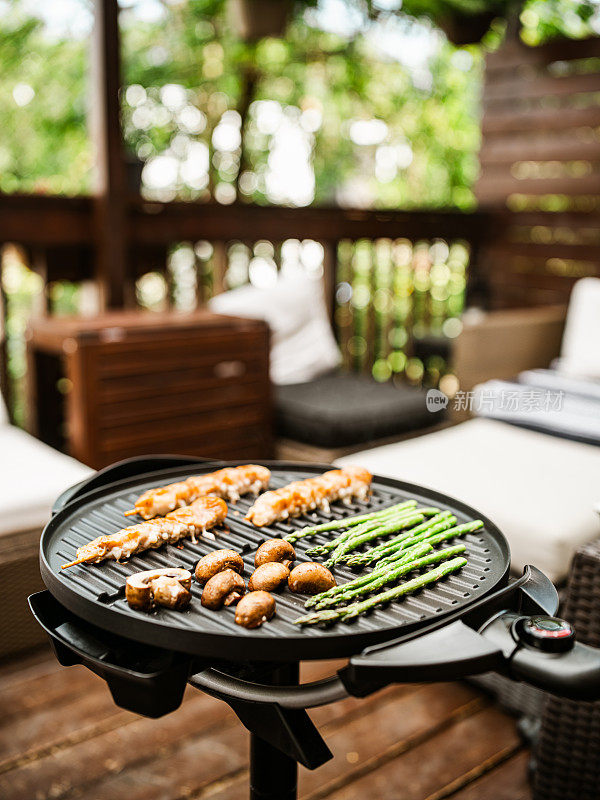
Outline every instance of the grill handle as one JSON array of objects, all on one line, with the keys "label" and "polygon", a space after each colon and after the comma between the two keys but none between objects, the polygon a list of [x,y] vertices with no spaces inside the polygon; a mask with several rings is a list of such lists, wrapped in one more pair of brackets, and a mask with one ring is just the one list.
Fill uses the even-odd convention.
[{"label": "grill handle", "polygon": [[236,700],[261,704],[277,704],[286,709],[304,709],[316,707],[339,701],[349,695],[338,675],[322,680],[294,686],[276,686],[245,681],[212,668],[208,668],[190,677],[189,683],[196,688],[214,696]]},{"label": "grill handle", "polygon": [[164,455],[153,455],[130,458],[117,462],[96,472],[88,478],[68,488],[56,499],[52,511],[53,516],[74,500],[92,491],[114,482],[123,480],[166,468],[184,466],[199,463],[204,465],[213,463],[218,466],[221,462],[205,458],[192,456]]},{"label": "grill handle", "polygon": [[600,699],[600,649],[576,642],[573,649],[557,656],[532,651],[528,648],[519,648],[510,662],[510,675],[515,679],[523,681],[555,694],[575,700],[596,701]]},{"label": "grill handle", "polygon": [[[465,614],[459,615],[454,620],[438,623],[419,635],[410,635],[387,644],[367,648],[361,655],[351,658],[349,666],[340,674],[352,695],[364,696],[391,682],[414,682],[456,679],[488,671],[495,671],[571,699],[592,701],[600,699],[600,650],[575,642],[575,631],[570,624],[553,616],[557,608],[557,592],[548,578],[534,567],[529,566],[520,580],[490,598],[485,598]],[[484,611],[487,618],[481,622]]]}]

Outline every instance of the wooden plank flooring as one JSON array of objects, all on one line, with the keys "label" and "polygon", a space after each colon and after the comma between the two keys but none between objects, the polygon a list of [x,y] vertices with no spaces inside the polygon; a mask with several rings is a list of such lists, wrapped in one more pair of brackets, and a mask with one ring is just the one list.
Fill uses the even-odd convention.
[{"label": "wooden plank flooring", "polygon": [[[181,709],[158,720],[146,719],[116,708],[103,681],[81,667],[61,668],[47,650],[25,659],[0,667],[0,797],[4,800],[116,800],[245,800],[248,783],[247,763],[248,735],[231,710],[223,703],[189,688]],[[462,682],[426,685],[390,687],[364,700],[351,699],[310,712],[335,756],[317,771],[300,770],[300,797],[304,800],[495,800],[531,800],[527,777],[528,755],[516,733],[514,720],[494,707],[486,696]],[[303,664],[303,680],[312,680],[333,673],[336,662]]]}]

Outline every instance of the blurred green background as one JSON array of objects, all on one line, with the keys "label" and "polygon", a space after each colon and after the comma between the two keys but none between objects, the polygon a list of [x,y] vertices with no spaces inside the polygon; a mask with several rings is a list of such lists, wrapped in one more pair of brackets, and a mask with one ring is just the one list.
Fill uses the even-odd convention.
[{"label": "blurred green background", "polygon": [[[498,19],[480,44],[455,48],[433,22],[443,2],[379,0],[325,0],[298,3],[285,36],[246,43],[232,29],[226,0],[122,0],[120,19],[122,43],[122,126],[133,182],[149,200],[187,200],[303,206],[321,204],[360,208],[473,208],[479,140],[480,95],[484,54],[501,42],[505,24]],[[64,0],[43,4],[27,0],[0,0],[0,191],[74,195],[93,192],[93,154],[87,125],[95,101],[89,90],[89,49],[93,10],[87,0]],[[401,238],[396,241],[341,243],[338,254],[336,325],[347,365],[370,371],[378,381],[398,376],[413,382],[438,382],[447,369],[439,353],[421,359],[413,346],[415,338],[458,335],[469,254],[462,242],[415,242]],[[4,247],[2,282],[8,308],[9,365],[13,379],[21,385],[25,370],[23,334],[29,314],[47,304],[55,314],[80,310],[80,287],[63,282],[45,287],[18,247]],[[167,276],[152,272],[137,283],[141,306],[192,308],[197,302],[192,278],[200,268],[210,297],[213,250],[211,242],[183,243],[171,252]],[[319,243],[285,242],[232,243],[228,248],[226,285],[268,282],[285,263],[300,263],[318,279],[324,266]],[[581,38],[599,30],[598,3],[567,0],[527,0],[520,13],[521,38],[532,47],[558,34]],[[453,0],[451,6],[468,8],[472,0]],[[17,401],[17,420],[22,421],[22,405]]]}]

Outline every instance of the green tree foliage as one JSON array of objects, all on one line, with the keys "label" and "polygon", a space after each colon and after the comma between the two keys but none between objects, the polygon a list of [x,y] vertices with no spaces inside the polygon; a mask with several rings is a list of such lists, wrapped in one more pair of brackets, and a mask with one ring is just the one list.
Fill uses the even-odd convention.
[{"label": "green tree foliage", "polygon": [[[269,190],[267,174],[275,136],[260,120],[261,100],[277,103],[280,117],[292,125],[307,111],[311,124],[305,138],[314,175],[314,190],[300,202],[412,207],[449,205],[468,209],[472,204],[478,142],[478,100],[482,62],[480,48],[457,51],[442,38],[418,70],[381,48],[373,30],[394,20],[406,28],[412,24],[405,12],[417,17],[479,12],[484,0],[405,0],[402,7],[370,0],[347,0],[364,14],[364,29],[351,38],[317,29],[314,13],[302,14],[302,8],[315,5],[314,1],[296,3],[296,14],[283,39],[269,39],[246,45],[230,30],[225,0],[192,0],[164,6],[163,18],[144,22],[133,7],[121,9],[124,80],[135,90],[123,94],[123,124],[127,146],[143,163],[162,155],[168,158],[155,168],[173,172],[171,181],[161,177],[159,190],[148,187],[150,197],[231,200],[237,198],[255,202],[290,202]],[[85,116],[91,103],[87,78],[88,42],[80,38],[49,36],[42,21],[31,14],[31,4],[13,0],[0,18],[0,112],[3,134],[0,144],[0,190],[73,194],[89,192],[92,184],[92,155]],[[562,30],[575,37],[587,34],[594,4],[591,0],[529,0],[521,16],[525,40],[535,44]],[[382,120],[387,128],[377,145],[352,142],[351,121]],[[215,130],[223,122],[230,141],[243,124],[243,146],[219,148]],[[164,93],[165,85],[185,89],[184,101],[176,108]],[[198,172],[201,159],[206,161],[206,179]],[[190,156],[190,143],[198,145]]]},{"label": "green tree foliage", "polygon": [[[216,184],[236,185],[241,170],[240,196],[258,203],[273,201],[264,180],[273,146],[273,132],[261,126],[261,100],[279,105],[278,115],[292,121],[308,110],[316,121],[307,138],[315,175],[314,199],[318,203],[336,203],[340,186],[350,183],[343,200],[347,204],[388,206],[451,205],[465,208],[473,204],[471,189],[475,176],[478,140],[478,96],[482,62],[478,51],[459,53],[442,41],[419,74],[391,56],[379,53],[371,30],[350,40],[318,29],[297,18],[289,27],[285,39],[265,39],[255,45],[243,44],[230,33],[222,0],[193,0],[169,10],[168,24],[123,24],[125,83],[145,89],[146,97],[133,91],[125,94],[124,113],[126,140],[143,160],[163,154],[181,159],[189,137],[204,142],[210,151],[211,174],[205,186],[187,183],[181,176],[175,181],[178,196],[208,199]],[[191,136],[160,93],[166,82],[186,88],[186,101],[202,112],[202,131]],[[212,135],[227,111],[240,110],[244,128],[243,147],[220,153]],[[386,128],[379,151],[375,145],[356,145],[348,133],[353,120],[383,120]],[[361,195],[352,203],[352,181],[361,180]],[[376,163],[381,156],[396,162],[377,172]],[[159,192],[157,196],[166,199],[174,193]]]},{"label": "green tree foliage", "polygon": [[72,194],[89,191],[92,157],[86,122],[87,107],[85,42],[69,39],[51,40],[45,34],[43,23],[38,19],[23,12],[18,1],[0,20],[0,122],[2,133],[0,140],[0,191]]}]

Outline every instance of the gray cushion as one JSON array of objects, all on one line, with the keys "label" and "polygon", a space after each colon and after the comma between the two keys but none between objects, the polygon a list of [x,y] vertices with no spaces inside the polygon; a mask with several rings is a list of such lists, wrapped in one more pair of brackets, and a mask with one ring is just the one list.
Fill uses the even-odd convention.
[{"label": "gray cushion", "polygon": [[280,386],[275,388],[278,433],[283,436],[323,447],[341,447],[391,436],[430,425],[440,420],[440,414],[432,415],[426,408],[424,390],[409,386],[397,387],[391,384],[378,383],[366,376],[336,371],[306,383]]}]

